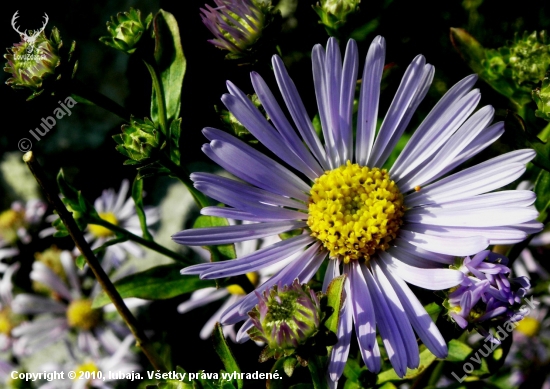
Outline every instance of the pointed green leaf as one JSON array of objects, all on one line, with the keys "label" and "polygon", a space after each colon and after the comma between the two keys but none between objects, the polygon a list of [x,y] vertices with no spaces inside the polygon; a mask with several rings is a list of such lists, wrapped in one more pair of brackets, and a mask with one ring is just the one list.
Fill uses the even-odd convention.
[{"label": "pointed green leaf", "polygon": [[[169,123],[180,115],[182,85],[186,69],[186,60],[183,53],[178,25],[175,18],[172,14],[161,9],[155,16],[153,21],[153,25],[155,37],[155,49],[154,56],[157,68],[160,75],[160,80],[164,94],[166,110],[166,118]],[[152,98],[152,119],[153,117],[153,111],[158,111],[158,107],[153,108],[157,104],[156,98]]]},{"label": "pointed green leaf", "polygon": [[[215,282],[210,280],[201,280],[196,276],[184,276],[180,275],[181,265],[177,264],[170,264],[158,266],[138,273],[130,275],[119,280],[114,283],[115,286],[122,298],[134,297],[152,300],[159,300],[168,299],[186,293],[207,287],[211,287],[215,286]],[[94,308],[99,308],[111,302],[108,296],[102,291],[96,297],[93,304]]]},{"label": "pointed green leaf", "polygon": [[434,302],[433,302],[423,307],[430,316],[433,322],[436,322],[439,315],[442,310],[442,307],[438,304]]},{"label": "pointed green leaf", "polygon": [[460,341],[453,338],[448,344],[448,355],[446,359],[447,361],[456,362],[460,362],[465,360],[471,353],[473,351],[471,347]]},{"label": "pointed green leaf", "polygon": [[142,195],[143,191],[143,180],[136,177],[134,180],[132,187],[132,197],[134,201],[136,209],[136,213],[137,213],[144,238],[148,240],[153,240],[152,236],[148,230],[145,212],[143,204],[143,199]]},{"label": "pointed green leaf", "polygon": [[[214,342],[214,348],[216,352],[220,358],[225,368],[225,370],[229,373],[235,372],[240,373],[241,371],[236,360],[227,343],[221,325],[217,322],[212,334],[213,344]],[[243,379],[235,379],[238,389],[242,389],[243,385]]]},{"label": "pointed green leaf", "polygon": [[550,207],[550,172],[546,170],[541,170],[539,174],[535,183],[534,190],[537,196],[535,203],[536,208],[540,214],[538,220],[544,222],[548,218]]},{"label": "pointed green leaf", "polygon": [[397,381],[409,379],[416,377],[422,373],[436,360],[436,356],[431,353],[428,349],[424,349],[420,354],[420,363],[418,368],[414,369],[408,369],[404,377],[402,378],[399,377],[393,368],[380,373],[376,383],[379,385],[388,381]]},{"label": "pointed green leaf", "polygon": [[334,278],[329,285],[327,289],[328,305],[334,309],[333,313],[327,320],[325,325],[331,332],[337,333],[339,318],[339,314],[345,300],[343,295],[346,275],[341,275],[341,276]]}]

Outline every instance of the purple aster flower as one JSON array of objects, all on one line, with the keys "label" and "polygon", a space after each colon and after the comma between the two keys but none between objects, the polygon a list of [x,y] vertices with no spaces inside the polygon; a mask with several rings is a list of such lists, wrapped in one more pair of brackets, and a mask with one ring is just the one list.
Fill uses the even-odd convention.
[{"label": "purple aster flower", "polygon": [[328,370],[330,385],[335,386],[345,367],[353,324],[363,359],[370,372],[379,372],[381,365],[380,350],[375,336],[378,329],[391,363],[400,376],[419,365],[419,352],[415,333],[436,356],[443,358],[447,355],[447,346],[439,331],[407,283],[431,290],[448,289],[461,283],[465,277],[461,271],[450,268],[456,257],[476,254],[491,244],[510,244],[524,240],[528,233],[540,230],[532,192],[512,190],[493,192],[520,177],[536,152],[529,149],[514,151],[452,174],[455,168],[490,145],[504,132],[503,123],[491,124],[494,110],[489,105],[475,111],[481,95],[473,86],[477,77],[469,75],[448,91],[416,130],[390,170],[382,168],[430,86],[434,70],[421,55],[416,57],[408,68],[380,128],[376,131],[380,85],[384,64],[385,40],[377,36],[371,45],[366,58],[359,97],[356,137],[352,128],[353,103],[359,65],[356,42],[349,40],[343,61],[336,39],[329,39],[326,51],[320,44],[314,47],[312,55],[314,83],[324,142],[320,140],[295,86],[278,55],[273,58],[275,77],[295,127],[290,122],[264,80],[255,71],[251,75],[253,87],[270,119],[270,124],[235,85],[228,82],[229,93],[222,97],[223,103],[248,130],[282,162],[275,160],[220,130],[207,128],[202,131],[210,142],[203,146],[204,154],[243,181],[198,172],[191,176],[196,188],[229,207],[203,207],[202,214],[257,222],[253,224],[185,230],[172,236],[176,242],[186,245],[217,245],[261,238],[303,228],[303,233],[232,261],[196,265],[183,270],[182,274],[197,274],[206,279],[227,277],[257,270],[298,253],[297,258],[242,300],[227,309],[221,319],[224,324],[247,320],[240,329],[244,332],[252,326],[246,314],[258,301],[257,295],[277,284],[307,283],[326,259],[328,263],[324,287],[342,272],[347,275],[345,304],[340,314],[337,343],[332,350]]}]

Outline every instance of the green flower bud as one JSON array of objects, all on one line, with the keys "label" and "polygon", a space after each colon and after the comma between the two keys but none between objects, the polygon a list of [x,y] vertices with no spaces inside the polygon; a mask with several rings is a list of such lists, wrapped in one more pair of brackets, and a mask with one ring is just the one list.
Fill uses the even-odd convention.
[{"label": "green flower bud", "polygon": [[203,22],[215,37],[208,41],[220,49],[229,51],[226,59],[240,59],[250,57],[266,41],[270,40],[280,29],[280,15],[271,4],[271,0],[214,0],[216,8],[206,4],[205,8],[201,9]]},{"label": "green flower bud", "polygon": [[[244,125],[228,110],[222,109],[221,111],[217,111],[220,115],[220,119],[227,129],[231,131],[238,137],[250,143],[257,143],[256,139]],[[257,94],[252,95],[248,95],[248,97],[256,108],[258,108],[265,117],[269,119],[265,111],[262,106]],[[217,110],[217,107],[214,108]]]},{"label": "green flower bud", "polygon": [[535,113],[538,117],[542,118],[550,122],[550,70],[543,79],[541,87],[533,90],[533,98],[537,105],[537,109]]},{"label": "green flower bud", "polygon": [[313,6],[313,8],[320,18],[319,23],[323,24],[326,28],[328,33],[331,35],[335,35],[337,30],[345,24],[349,16],[357,12],[359,8],[360,0],[321,0],[321,2]]},{"label": "green flower bud", "polygon": [[118,134],[112,137],[117,144],[116,149],[129,159],[125,164],[134,164],[139,163],[153,156],[154,152],[158,149],[161,144],[161,136],[160,131],[156,129],[154,124],[150,119],[146,118],[143,120],[131,118],[130,124],[126,124],[122,126],[122,134]]},{"label": "green flower bud", "polygon": [[[70,77],[73,76],[77,66],[76,62],[70,62],[75,48],[74,41],[67,54],[61,51],[63,44],[60,38],[59,32],[55,26],[52,30],[49,40],[43,30],[31,43],[24,40],[10,48],[4,58],[8,61],[4,70],[12,75],[5,83],[15,89],[29,89],[34,93],[26,100],[30,100],[41,94],[46,89],[44,83],[61,79],[62,73],[65,69],[70,68]],[[62,59],[63,59],[74,66],[62,67]]]},{"label": "green flower bud", "polygon": [[265,342],[267,347],[262,354],[261,361],[272,357],[278,358],[290,355],[300,346],[305,345],[307,341],[317,333],[322,323],[321,305],[317,296],[307,285],[300,285],[296,279],[291,286],[280,287],[276,286],[259,296],[259,302],[249,314],[254,325],[248,332],[252,340]]},{"label": "green flower bud", "polygon": [[110,35],[101,37],[98,39],[103,43],[115,49],[131,54],[137,49],[137,45],[143,34],[150,26],[153,17],[150,13],[142,22],[141,11],[130,8],[129,12],[118,13],[115,21],[115,17],[111,17],[111,21],[107,21],[107,29]]}]

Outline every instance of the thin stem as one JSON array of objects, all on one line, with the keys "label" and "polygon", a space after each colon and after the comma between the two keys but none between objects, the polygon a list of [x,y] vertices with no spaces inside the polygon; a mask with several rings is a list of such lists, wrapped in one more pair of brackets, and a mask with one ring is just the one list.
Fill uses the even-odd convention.
[{"label": "thin stem", "polygon": [[192,265],[196,263],[190,259],[163,246],[153,241],[145,239],[126,230],[105,220],[101,219],[95,219],[88,224],[100,225],[116,233],[117,234],[125,237],[129,240],[133,241],[162,254],[179,262],[183,263],[187,265]]},{"label": "thin stem", "polygon": [[99,283],[110,299],[126,324],[134,336],[138,345],[151,363],[154,368],[163,371],[167,371],[165,364],[157,354],[148,338],[140,327],[137,320],[130,311],[100,264],[76,223],[71,213],[66,208],[59,197],[57,189],[51,186],[41,166],[35,157],[32,151],[25,153],[23,159],[45,194],[49,202],[54,208],[65,225],[76,246],[84,257]]},{"label": "thin stem", "polygon": [[71,92],[78,97],[82,98],[92,103],[97,106],[102,108],[118,116],[126,121],[130,121],[131,114],[125,108],[121,106],[117,103],[106,96],[98,92],[91,89],[81,82],[77,80],[75,80],[72,85]]},{"label": "thin stem", "polygon": [[312,355],[308,360],[308,366],[311,376],[314,388],[315,389],[328,389],[327,381],[325,374],[326,369],[324,368],[322,363],[317,355]]}]

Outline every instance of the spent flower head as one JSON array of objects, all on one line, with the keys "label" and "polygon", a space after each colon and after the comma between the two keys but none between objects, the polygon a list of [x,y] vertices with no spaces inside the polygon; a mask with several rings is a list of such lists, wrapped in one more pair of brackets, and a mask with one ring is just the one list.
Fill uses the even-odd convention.
[{"label": "spent flower head", "polygon": [[251,339],[267,343],[267,347],[261,358],[266,359],[272,356],[276,358],[292,354],[298,347],[305,344],[308,339],[318,331],[321,321],[321,308],[319,300],[315,292],[306,285],[300,285],[297,279],[290,285],[277,285],[261,294],[257,292],[258,298],[258,303],[249,314],[254,326],[248,332]]},{"label": "spent flower head", "polygon": [[111,15],[111,21],[107,21],[107,29],[110,35],[101,37],[98,39],[103,43],[115,49],[131,54],[137,49],[140,40],[145,31],[147,31],[151,23],[153,17],[151,13],[142,21],[141,11],[130,8],[129,12],[119,13],[115,17]]},{"label": "spent flower head", "polygon": [[[3,55],[7,62],[4,71],[11,73],[11,77],[5,83],[15,89],[27,89],[33,92],[27,100],[31,100],[41,94],[47,89],[45,83],[73,77],[77,67],[77,63],[73,58],[75,47],[74,40],[69,50],[62,50],[63,44],[58,30],[55,26],[52,30],[49,39],[43,30],[32,43],[24,40],[8,49],[8,54]],[[29,45],[34,45],[34,49],[30,54]],[[56,91],[52,89],[52,94]]]}]

